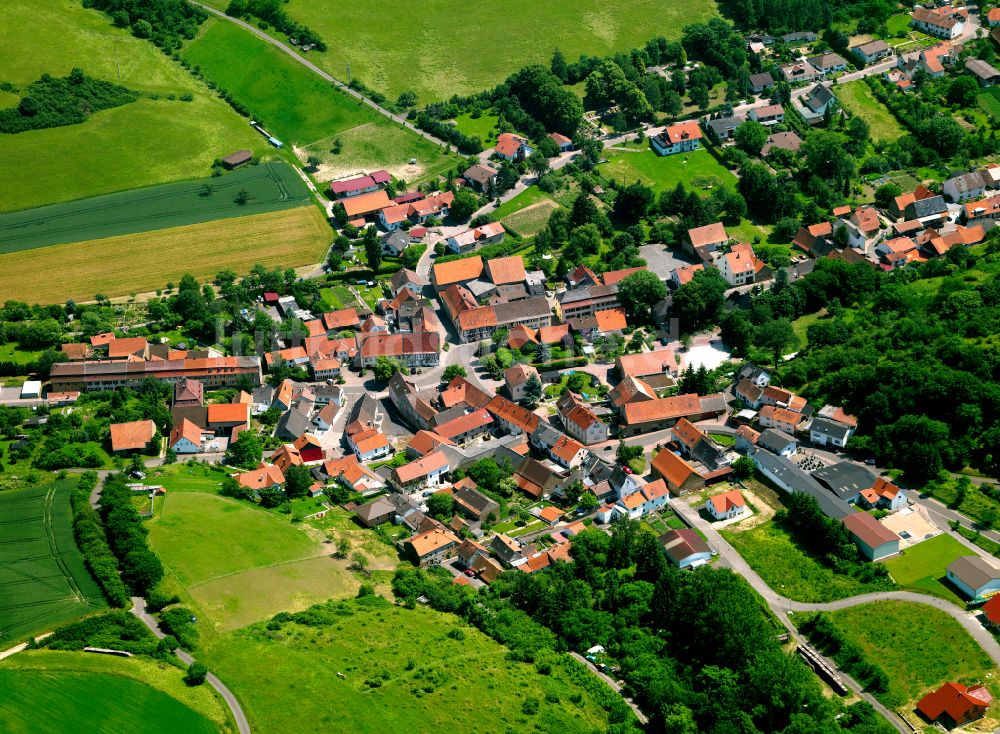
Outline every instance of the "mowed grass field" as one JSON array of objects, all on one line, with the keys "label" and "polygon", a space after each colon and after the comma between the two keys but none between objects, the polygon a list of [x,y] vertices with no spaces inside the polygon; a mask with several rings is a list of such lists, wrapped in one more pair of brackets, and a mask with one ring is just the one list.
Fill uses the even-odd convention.
[{"label": "mowed grass field", "polygon": [[981,108],[995,121],[1000,120],[1000,89],[994,88],[987,88],[976,98]]},{"label": "mowed grass field", "polygon": [[881,698],[892,706],[901,706],[915,700],[948,681],[976,681],[987,683],[986,675],[996,676],[997,671],[990,658],[958,622],[945,613],[927,605],[893,601],[882,601],[829,613],[829,617],[848,639],[860,646],[867,659],[881,666],[887,674],[890,682],[890,691]]},{"label": "mowed grass field", "polygon": [[[358,101],[339,91],[287,55],[245,30],[223,20],[209,20],[196,40],[185,48],[183,55],[188,62],[199,67],[203,74],[247,105],[269,131],[295,150],[303,161],[311,154],[318,155],[323,161],[316,179],[323,180],[358,172],[383,168],[407,180],[422,179],[456,164],[460,159],[444,152],[441,148],[393,123]],[[343,145],[339,155],[331,152],[338,137]]]},{"label": "mowed grass field", "polygon": [[875,98],[871,90],[863,80],[835,86],[835,93],[842,107],[851,114],[860,116],[870,127],[871,137],[877,141],[890,142],[900,137],[905,131],[890,111]]},{"label": "mowed grass field", "polygon": [[[320,4],[311,0],[291,0],[285,10],[295,19],[318,31],[330,48],[325,54],[309,54],[311,60],[338,78],[345,78],[348,61],[354,77],[393,98],[404,90],[414,90],[423,103],[477,92],[493,86],[528,63],[548,64],[557,46],[573,62],[583,53],[599,56],[639,47],[656,34],[678,39],[683,26],[717,15],[715,3],[710,0],[693,0],[683,3],[666,3],[655,0],[621,0],[612,4],[598,0],[557,0],[545,4],[526,0],[507,0],[501,5],[450,0],[431,0],[410,6],[384,0],[361,3],[337,0]],[[212,0],[212,4],[224,8],[227,0]]]},{"label": "mowed grass field", "polygon": [[[11,0],[0,4],[0,79],[22,87],[46,73],[62,77],[78,66],[94,77],[118,83],[160,99],[144,98],[122,107],[100,112],[82,124],[0,136],[0,159],[7,174],[0,176],[0,211],[11,211],[149,185],[206,176],[213,160],[242,147],[261,155],[269,150],[265,141],[223,101],[147,41],[135,38],[126,30],[113,27],[108,17],[95,10],[84,9],[78,0]],[[31,27],[59,42],[39,43],[37,33],[25,31]],[[4,107],[18,103],[14,95],[5,95],[0,103]],[[180,94],[192,94],[191,102],[179,101]]]},{"label": "mowed grass field", "polygon": [[[0,215],[0,254],[49,245],[98,239],[299,207],[312,203],[308,187],[290,165],[280,160],[258,165],[248,166],[221,176],[120,192],[113,194]],[[248,195],[247,203],[239,204],[236,199],[242,191]],[[204,186],[211,186],[211,194],[205,190]]]},{"label": "mowed grass field", "polygon": [[[235,732],[236,728],[225,704],[209,685],[189,687],[183,681],[184,670],[142,658],[124,658],[75,652],[42,649],[25,651],[0,662],[0,675],[6,675],[15,681],[13,688],[17,690],[22,679],[46,680],[53,675],[71,681],[71,689],[78,690],[109,680],[133,683],[141,687],[130,690],[140,692],[140,699],[152,699],[153,707],[151,713],[162,711],[168,716],[176,715],[196,732]],[[93,709],[79,707],[79,701],[67,698],[54,703],[59,716],[76,713],[78,720],[60,728],[30,730],[59,732],[80,731],[79,721],[93,714]],[[145,723],[132,730],[131,712],[122,719],[118,707],[124,704],[119,701],[109,707],[106,731],[147,731]],[[20,712],[22,724],[32,710],[11,705],[7,710],[0,701],[0,729],[7,731],[23,731],[15,727],[11,730],[5,717],[12,711]],[[152,722],[153,731],[160,731],[172,721],[168,718],[164,721]],[[96,691],[95,700],[103,701],[103,693]],[[31,722],[44,726],[45,722]]]},{"label": "mowed grass field", "polygon": [[973,554],[968,548],[948,534],[942,534],[905,549],[902,554],[884,562],[893,577],[899,585],[908,587],[947,599],[961,606],[965,603],[946,579],[946,569],[956,558]]},{"label": "mowed grass field", "polygon": [[607,152],[608,162],[599,167],[603,175],[628,185],[638,180],[658,192],[675,188],[678,183],[682,183],[690,189],[701,190],[704,185],[719,184],[735,187],[736,177],[707,151],[702,149],[687,153],[660,157],[648,148],[640,152],[628,152],[611,150]]},{"label": "mowed grass field", "polygon": [[54,625],[106,607],[102,592],[86,568],[73,534],[70,501],[73,480],[64,480],[48,485],[0,493],[0,641],[12,641],[51,629]]},{"label": "mowed grass field", "polygon": [[[200,492],[169,492],[150,526],[150,543],[161,559],[170,577],[185,591],[216,632],[225,632],[265,618],[280,611],[296,611],[325,599],[354,595],[361,584],[346,568],[347,561],[331,559],[334,547],[323,543],[321,534],[310,526],[292,525],[287,516],[271,513],[231,499]],[[395,562],[387,545],[383,556],[368,557],[373,568],[393,569]]]},{"label": "mowed grass field", "polygon": [[204,279],[228,267],[243,274],[259,263],[267,267],[293,267],[319,262],[333,238],[323,213],[315,205],[275,212],[141,233],[48,247],[0,255],[0,292],[7,298],[39,303],[63,303],[67,298],[90,300],[98,293],[113,296],[150,292],[164,287],[168,281],[177,282],[185,272]]},{"label": "mowed grass field", "polygon": [[[532,665],[506,660],[506,649],[456,617],[420,607],[411,610],[394,606],[382,599],[370,597],[361,601],[347,601],[322,609],[333,621],[313,627],[286,622],[273,629],[263,623],[226,636],[201,649],[206,661],[241,700],[254,731],[282,734],[321,730],[353,733],[450,731],[483,734],[491,732],[532,731],[580,734],[607,730],[606,715],[583,689],[572,683],[561,664],[553,664],[551,675],[540,675]],[[536,714],[521,713],[527,698],[536,698],[540,706]],[[579,706],[569,699],[575,692],[583,696]]]}]

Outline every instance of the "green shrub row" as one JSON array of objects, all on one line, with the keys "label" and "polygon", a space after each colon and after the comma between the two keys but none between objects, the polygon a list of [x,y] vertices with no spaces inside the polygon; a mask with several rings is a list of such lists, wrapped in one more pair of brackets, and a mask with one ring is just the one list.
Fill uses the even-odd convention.
[{"label": "green shrub row", "polygon": [[108,543],[99,515],[91,506],[89,500],[90,494],[97,484],[98,475],[92,471],[83,473],[71,496],[74,535],[89,570],[100,586],[109,604],[114,607],[125,608],[130,604],[130,596],[120,576],[117,561]]}]

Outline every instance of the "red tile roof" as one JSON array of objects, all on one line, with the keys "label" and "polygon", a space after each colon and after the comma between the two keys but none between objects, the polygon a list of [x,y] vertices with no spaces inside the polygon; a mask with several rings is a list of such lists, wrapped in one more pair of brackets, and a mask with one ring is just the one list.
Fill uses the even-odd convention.
[{"label": "red tile roof", "polygon": [[693,247],[699,247],[714,243],[726,242],[729,238],[721,221],[707,225],[688,230],[688,235]]},{"label": "red tile roof", "polygon": [[701,405],[698,394],[693,393],[692,393],[653,400],[629,403],[624,406],[625,423],[629,425],[696,415],[701,413]]},{"label": "red tile roof", "polygon": [[533,433],[538,427],[540,420],[538,415],[497,394],[487,406],[487,410],[500,419],[520,428],[528,433]]},{"label": "red tile roof", "polygon": [[963,721],[972,716],[984,714],[992,699],[989,693],[982,687],[970,688],[961,683],[953,682],[948,682],[935,691],[924,696],[917,704],[916,708],[930,720],[935,721],[944,714],[948,715],[952,721]]},{"label": "red tile roof", "polygon": [[471,431],[482,427],[492,423],[493,419],[489,413],[484,409],[480,409],[451,420],[436,427],[435,432],[447,439],[451,439]]},{"label": "red tile roof", "polygon": [[739,490],[734,489],[724,493],[711,497],[710,500],[717,514],[723,514],[734,508],[741,508],[746,506],[745,500]]},{"label": "red tile roof", "polygon": [[653,460],[652,467],[667,483],[672,488],[680,488],[690,477],[698,475],[695,469],[686,461],[669,449],[665,448],[659,451]]},{"label": "red tile roof", "polygon": [[877,521],[873,516],[863,512],[856,512],[843,519],[843,523],[849,532],[870,548],[874,549],[885,544],[900,540],[899,536]]},{"label": "red tile roof", "polygon": [[147,341],[145,337],[132,337],[128,338],[114,339],[108,343],[108,357],[113,359],[116,358],[124,358],[132,354],[144,351],[147,346]]},{"label": "red tile roof", "polygon": [[207,420],[209,424],[218,423],[246,423],[249,419],[249,406],[244,403],[232,403],[228,404],[209,404],[207,407]]},{"label": "red tile roof", "polygon": [[484,270],[484,264],[482,258],[477,256],[436,264],[433,269],[434,283],[439,287],[465,281],[469,281],[479,278]]},{"label": "red tile roof", "polygon": [[138,450],[145,448],[153,438],[156,431],[156,427],[152,419],[110,425],[111,444],[113,451]]}]

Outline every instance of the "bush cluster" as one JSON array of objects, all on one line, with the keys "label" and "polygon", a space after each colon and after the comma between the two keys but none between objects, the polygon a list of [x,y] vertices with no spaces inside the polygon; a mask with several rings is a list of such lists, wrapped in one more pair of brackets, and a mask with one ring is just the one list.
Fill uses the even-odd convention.
[{"label": "bush cluster", "polygon": [[0,110],[0,133],[14,133],[83,123],[93,113],[135,102],[139,97],[138,93],[125,87],[89,77],[80,68],[74,68],[67,77],[57,78],[44,73],[40,79],[29,84],[22,95],[18,106]]}]

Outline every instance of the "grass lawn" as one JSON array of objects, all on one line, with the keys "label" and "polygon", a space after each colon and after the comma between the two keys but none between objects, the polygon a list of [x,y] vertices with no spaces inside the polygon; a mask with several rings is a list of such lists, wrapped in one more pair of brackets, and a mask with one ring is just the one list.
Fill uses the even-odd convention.
[{"label": "grass lawn", "polygon": [[604,176],[629,184],[637,180],[651,187],[657,192],[674,188],[679,181],[689,188],[706,190],[715,185],[735,185],[736,177],[704,149],[689,153],[660,157],[648,148],[640,152],[608,151],[608,162],[600,166],[600,171]]},{"label": "grass lawn", "polygon": [[532,186],[498,207],[492,214],[507,228],[524,237],[532,237],[545,228],[552,212],[560,206],[547,194],[536,187]]},{"label": "grass lawn", "polygon": [[[322,542],[322,533],[309,526],[293,525],[287,516],[263,511],[246,503],[199,492],[168,493],[150,527],[150,543],[163,562],[170,577],[185,591],[217,632],[234,629],[284,610],[296,610],[325,599],[354,594],[360,583],[346,569],[347,562],[330,558],[334,548]],[[393,568],[396,560],[386,545],[382,557],[371,554],[370,561],[374,568]]]},{"label": "grass lawn", "polygon": [[735,439],[733,435],[718,433],[709,433],[708,435],[719,444],[725,446],[731,446],[735,445]]},{"label": "grass lawn", "polygon": [[879,697],[887,704],[901,706],[917,699],[945,682],[975,680],[986,683],[985,675],[997,673],[989,657],[958,622],[944,612],[925,605],[893,601],[883,601],[829,613],[831,619],[849,639],[861,647],[867,659],[881,666],[887,672],[890,682],[890,692]]},{"label": "grass lawn", "polygon": [[546,202],[552,202],[551,196],[534,186],[530,186],[522,192],[495,209],[493,213],[498,219],[502,219],[535,204]]},{"label": "grass lawn", "polygon": [[185,492],[196,492],[212,494],[217,494],[222,481],[228,474],[225,469],[212,465],[208,466],[197,464],[178,463],[159,467],[149,470],[144,483],[152,485],[162,485],[168,493]]},{"label": "grass lawn", "polygon": [[[46,73],[62,77],[78,66],[91,76],[118,83],[144,93],[160,95],[160,99],[145,97],[136,102],[96,114],[81,124],[0,136],[0,156],[7,171],[18,171],[18,175],[0,176],[0,211],[10,211],[138,187],[208,175],[212,160],[242,147],[260,154],[269,150],[264,140],[220,98],[147,41],[135,38],[126,30],[114,27],[107,16],[68,0],[40,3],[29,0],[13,0],[0,4],[0,78],[22,87]],[[20,32],[28,27],[40,28],[60,42],[39,46],[35,34]],[[176,99],[185,92],[194,95],[191,103]]]},{"label": "grass lawn", "polygon": [[888,142],[895,140],[901,136],[905,131],[890,111],[875,98],[870,89],[864,81],[860,80],[841,85],[836,85],[836,96],[841,104],[849,113],[858,115],[867,122],[870,127],[871,135],[874,140]]},{"label": "grass lawn", "polygon": [[[140,234],[119,236],[0,255],[0,290],[6,298],[41,303],[63,303],[66,299],[89,300],[97,293],[115,296],[156,290],[188,273],[200,278],[210,277],[227,267],[243,274],[259,263],[267,267],[293,267],[317,262],[323,258],[332,238],[330,227],[317,206],[307,206],[275,212],[154,231]],[[47,275],[42,279],[36,277],[41,268]]]},{"label": "grass lawn", "polygon": [[[278,734],[323,730],[347,732],[428,732],[446,728],[458,732],[550,731],[571,734],[607,730],[606,716],[587,691],[571,682],[561,658],[553,663],[551,675],[538,675],[533,666],[505,659],[506,649],[455,617],[420,607],[411,610],[394,606],[379,597],[360,602],[348,601],[322,607],[323,618],[308,626],[285,622],[272,630],[261,624],[233,633],[203,648],[206,662],[240,698],[253,730]],[[537,714],[522,714],[522,703],[529,697],[541,702]],[[569,701],[574,692],[583,696],[580,706]]]},{"label": "grass lawn", "polygon": [[799,341],[800,348],[804,348],[808,344],[807,331],[809,326],[819,321],[824,312],[817,312],[812,314],[808,314],[792,321],[792,327],[795,334]]},{"label": "grass lawn", "polygon": [[[313,203],[307,185],[286,162],[274,161],[237,170],[222,176],[120,192],[113,194],[0,215],[0,254],[50,245],[84,241],[164,229],[301,207]],[[245,192],[248,198],[245,204],[239,204],[236,198]],[[213,193],[206,195],[204,186],[210,186]]]},{"label": "grass lawn", "polygon": [[890,17],[886,22],[886,30],[889,37],[893,37],[900,33],[908,33],[910,29],[911,15],[904,13],[899,13]]},{"label": "grass lawn", "polygon": [[[51,676],[70,676],[68,680],[78,682],[71,685],[88,685],[96,680],[103,682],[110,680],[116,687],[119,681],[143,683],[142,687],[130,689],[140,693],[142,698],[150,701],[154,711],[161,705],[184,717],[180,722],[191,721],[195,731],[236,731],[225,704],[210,686],[187,686],[182,680],[184,673],[181,669],[142,658],[123,658],[74,652],[46,650],[29,650],[6,659],[0,665],[0,675],[11,675],[17,687],[22,676],[45,681]],[[110,720],[107,725],[108,730],[131,731],[160,731],[166,722],[153,722],[158,728],[144,728],[132,729],[126,721],[121,721],[117,730]],[[74,731],[79,729],[71,723],[65,728],[51,728],[53,732]],[[61,698],[54,702],[57,711],[67,703]],[[5,706],[0,702],[0,723],[4,720]],[[90,711],[80,710],[80,716],[88,715]],[[122,704],[113,702],[112,711]],[[35,703],[37,709],[42,709],[45,704]],[[132,701],[130,707],[142,708]],[[103,698],[101,692],[97,691],[98,698]],[[214,726],[206,726],[210,721]]]},{"label": "grass lawn", "polygon": [[0,362],[13,362],[20,365],[25,365],[35,361],[42,354],[44,350],[34,351],[27,351],[19,349],[17,344],[14,342],[0,345]]},{"label": "grass lawn", "polygon": [[884,590],[883,585],[863,584],[851,577],[836,573],[803,551],[786,532],[771,521],[750,529],[741,531],[723,530],[722,534],[766,583],[779,593],[795,601],[810,602],[826,602],[870,592]]},{"label": "grass lawn", "polygon": [[486,146],[494,145],[497,137],[496,126],[500,117],[489,113],[483,114],[476,118],[472,117],[471,113],[465,113],[455,118],[456,127],[461,132],[470,137],[479,136]]},{"label": "grass lawn", "polygon": [[[302,161],[309,155],[317,155],[323,160],[315,177],[320,182],[366,170],[385,168],[398,177],[411,181],[426,179],[457,164],[460,159],[378,114],[360,102],[337,90],[291,58],[250,33],[228,22],[210,19],[198,37],[183,52],[184,59],[201,69],[203,74],[248,106],[269,131],[295,150]],[[343,147],[338,155],[331,152],[338,137]]]},{"label": "grass lawn", "polygon": [[0,545],[0,636],[4,641],[15,640],[50,629],[55,625],[106,607],[102,592],[86,568],[73,534],[70,495],[75,481],[63,480],[51,484],[0,493],[0,523],[3,527],[3,541]]},{"label": "grass lawn", "polygon": [[964,606],[964,601],[946,581],[946,567],[957,558],[972,554],[968,548],[947,534],[942,534],[904,550],[902,554],[884,562],[896,582],[901,586],[908,587],[953,601],[960,606]]},{"label": "grass lawn", "polygon": [[[642,46],[653,35],[662,34],[677,40],[682,27],[718,15],[714,1],[698,0],[679,5],[648,0],[623,0],[611,6],[599,0],[567,1],[540,4],[526,0],[508,0],[503,6],[501,29],[495,5],[465,3],[460,0],[439,0],[413,7],[381,0],[366,4],[338,3],[333,5],[302,0],[292,0],[285,8],[291,17],[316,30],[331,48],[323,54],[309,53],[310,60],[341,80],[350,61],[352,76],[392,98],[405,90],[416,91],[422,103],[479,92],[498,83],[523,66],[534,63],[549,64],[554,49],[559,47],[571,62],[582,53],[601,56]],[[484,47],[482,35],[469,29],[496,29],[496,37],[503,41]],[[212,0],[211,4],[224,9],[229,0]]]}]

